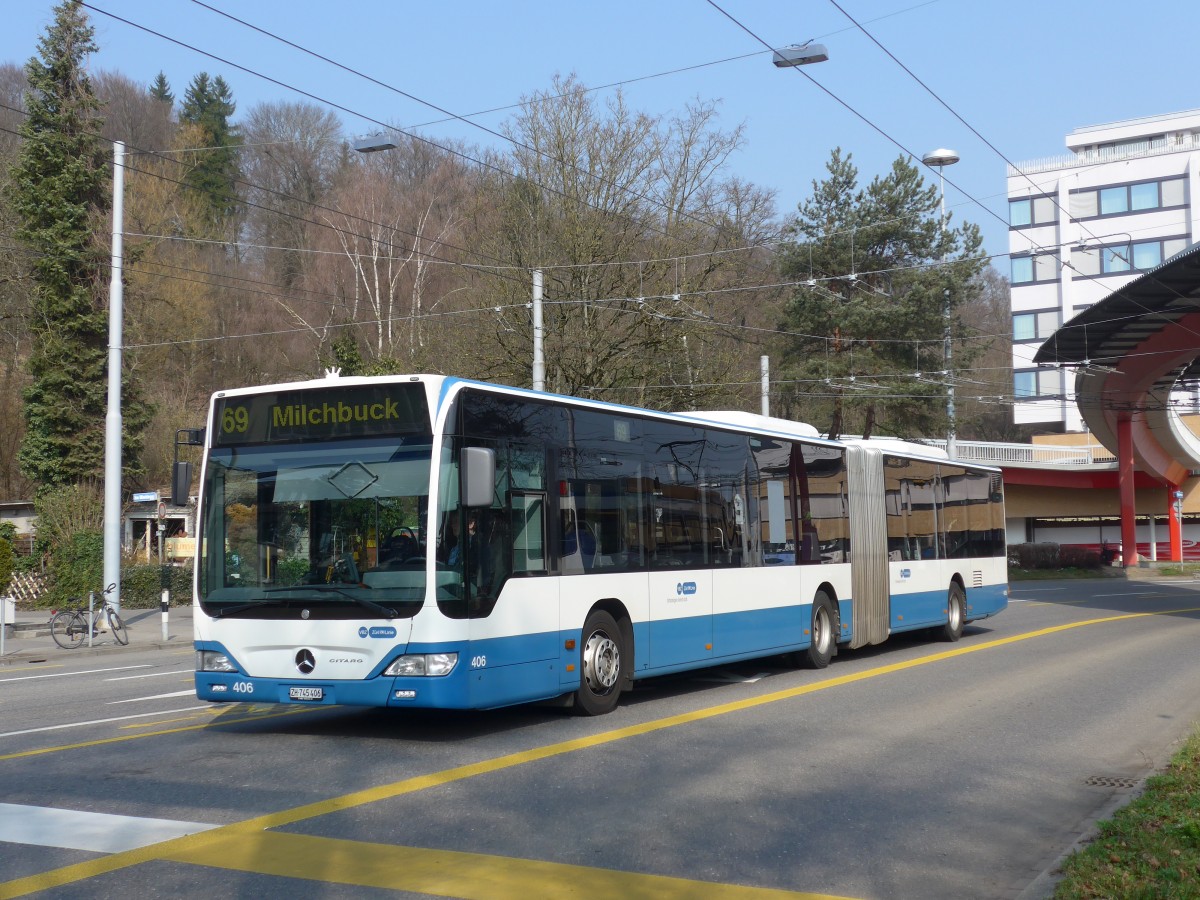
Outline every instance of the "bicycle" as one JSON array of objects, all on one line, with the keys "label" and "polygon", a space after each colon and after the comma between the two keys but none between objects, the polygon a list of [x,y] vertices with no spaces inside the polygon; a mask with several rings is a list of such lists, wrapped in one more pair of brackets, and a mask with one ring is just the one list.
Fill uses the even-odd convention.
[{"label": "bicycle", "polygon": [[118,644],[127,645],[129,641],[126,627],[116,610],[112,607],[106,596],[117,587],[113,583],[102,594],[103,602],[99,609],[93,611],[94,593],[90,595],[88,605],[81,600],[73,601],[78,605],[55,612],[50,621],[50,631],[55,643],[64,649],[76,649],[82,644],[85,638],[97,636],[104,631],[110,632]]}]

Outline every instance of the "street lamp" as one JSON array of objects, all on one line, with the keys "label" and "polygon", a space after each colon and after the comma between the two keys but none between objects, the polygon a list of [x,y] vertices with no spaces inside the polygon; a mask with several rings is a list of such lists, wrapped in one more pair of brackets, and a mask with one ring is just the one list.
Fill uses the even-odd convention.
[{"label": "street lamp", "polygon": [[[946,374],[946,405],[948,421],[947,441],[946,450],[949,458],[956,458],[956,429],[954,395],[951,367],[952,363],[950,291],[948,287],[944,289],[943,317],[944,321],[944,366]],[[942,263],[946,263],[945,248],[945,212],[944,167],[959,162],[960,157],[954,150],[940,148],[923,155],[922,162],[928,166],[937,166],[939,173],[940,203],[940,230],[943,244]]]},{"label": "street lamp", "polygon": [[352,146],[355,151],[365,153],[394,149],[399,146],[389,134],[377,133],[355,139]]},{"label": "street lamp", "polygon": [[777,67],[794,67],[827,61],[829,57],[826,47],[821,44],[814,44],[810,41],[804,44],[792,45],[774,51],[772,62]]}]

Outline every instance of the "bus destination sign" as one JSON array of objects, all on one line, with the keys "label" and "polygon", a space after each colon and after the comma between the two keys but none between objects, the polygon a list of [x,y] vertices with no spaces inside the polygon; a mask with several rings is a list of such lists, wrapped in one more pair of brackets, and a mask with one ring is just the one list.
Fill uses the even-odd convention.
[{"label": "bus destination sign", "polygon": [[214,413],[215,445],[220,446],[420,433],[429,431],[430,425],[425,393],[421,385],[390,384],[355,388],[322,389],[229,397],[218,399]]}]

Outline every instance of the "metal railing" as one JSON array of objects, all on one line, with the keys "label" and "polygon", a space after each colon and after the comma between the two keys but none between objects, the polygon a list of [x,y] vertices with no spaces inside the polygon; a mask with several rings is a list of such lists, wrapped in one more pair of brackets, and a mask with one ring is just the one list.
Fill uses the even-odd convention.
[{"label": "metal railing", "polygon": [[1018,163],[1007,167],[1007,174],[1010,178],[1021,174],[1029,175],[1061,169],[1103,164],[1116,161],[1190,151],[1200,148],[1200,138],[1191,134],[1182,134],[1171,140],[1148,141],[1129,146],[1105,148],[1078,154],[1073,153]]},{"label": "metal railing", "polygon": [[[1079,446],[1062,446],[1031,444],[978,442],[955,440],[956,458],[966,461],[997,465],[1062,466],[1070,467],[1115,464],[1116,458],[1108,449],[1098,444]],[[943,440],[932,439],[922,442],[945,450],[947,441]]]}]

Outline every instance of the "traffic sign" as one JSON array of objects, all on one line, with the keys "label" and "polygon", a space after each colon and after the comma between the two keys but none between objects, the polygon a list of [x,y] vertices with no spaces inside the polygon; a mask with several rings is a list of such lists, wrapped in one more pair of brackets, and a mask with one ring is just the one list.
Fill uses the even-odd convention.
[{"label": "traffic sign", "polygon": [[135,492],[132,496],[132,501],[139,503],[151,503],[158,502],[159,498],[159,493],[156,491],[152,491],[148,492]]}]

